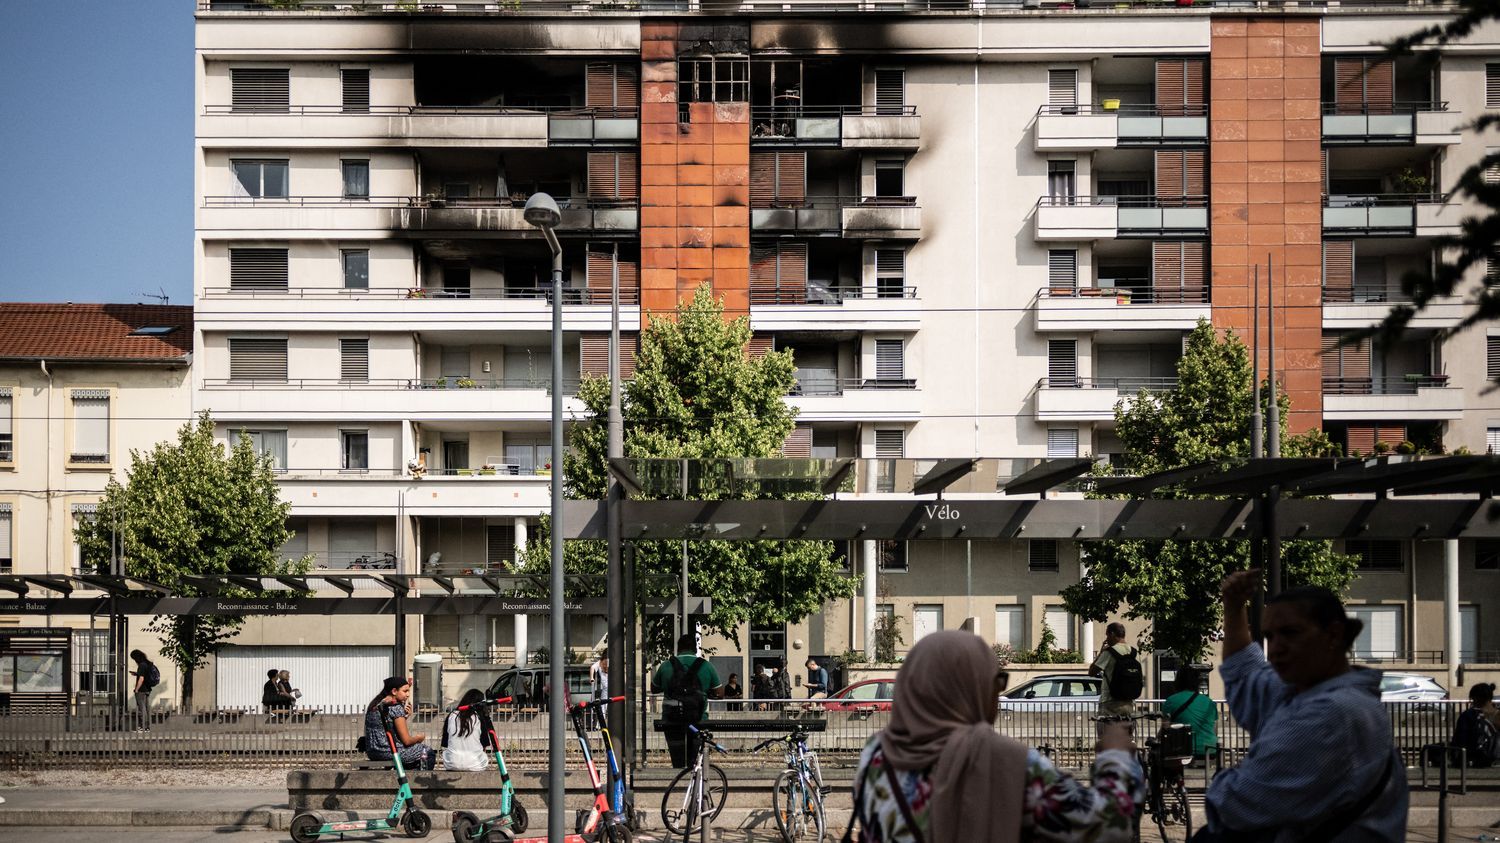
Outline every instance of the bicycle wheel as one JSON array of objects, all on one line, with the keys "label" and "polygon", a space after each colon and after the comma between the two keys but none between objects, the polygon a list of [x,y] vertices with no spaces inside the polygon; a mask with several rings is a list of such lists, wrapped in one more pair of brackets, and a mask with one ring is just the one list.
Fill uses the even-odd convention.
[{"label": "bicycle wheel", "polygon": [[1164,784],[1159,798],[1155,800],[1155,822],[1163,843],[1185,843],[1192,835],[1191,813],[1184,781],[1180,779],[1175,783]]},{"label": "bicycle wheel", "polygon": [[826,826],[821,794],[808,787],[807,781],[794,770],[785,770],[778,777],[773,788],[773,810],[778,828],[785,843],[797,843],[804,840],[821,841],[826,830]]},{"label": "bicycle wheel", "polygon": [[[691,767],[679,772],[664,793],[661,810],[661,816],[665,827],[674,834],[686,834],[697,830],[699,809],[695,800],[691,799],[690,786],[693,780]],[[721,768],[709,763],[703,772],[706,789],[703,809],[711,820],[716,818],[722,810],[727,799],[729,788],[727,777]]]}]

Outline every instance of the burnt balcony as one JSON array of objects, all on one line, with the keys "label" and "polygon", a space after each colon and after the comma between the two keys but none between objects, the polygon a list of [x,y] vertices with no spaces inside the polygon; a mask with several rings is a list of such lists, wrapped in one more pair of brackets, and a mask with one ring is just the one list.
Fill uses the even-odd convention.
[{"label": "burnt balcony", "polygon": [[751,208],[751,229],[756,232],[857,237],[917,239],[921,232],[921,209],[917,206],[915,197],[900,196],[853,197],[837,196],[811,196],[799,199],[774,199]]},{"label": "burnt balcony", "polygon": [[533,107],[378,105],[352,110],[340,104],[283,106],[268,108],[215,104],[206,106],[198,134],[207,146],[235,146],[248,139],[269,140],[284,138],[338,138],[355,147],[431,147],[501,148],[635,144],[639,137],[639,112],[633,108]]},{"label": "burnt balcony", "polygon": [[753,106],[751,114],[751,143],[758,146],[815,147],[915,150],[920,146],[920,121],[914,106],[782,106]]},{"label": "burnt balcony", "polygon": [[[365,229],[423,232],[508,232],[523,237],[537,230],[523,219],[523,203],[496,197],[452,198],[421,196],[375,196],[353,199],[342,196],[297,196],[274,198],[235,196],[205,196],[199,227],[214,229],[300,230]],[[621,235],[638,231],[638,199],[599,199],[575,197],[558,199],[563,212],[559,233]]]}]

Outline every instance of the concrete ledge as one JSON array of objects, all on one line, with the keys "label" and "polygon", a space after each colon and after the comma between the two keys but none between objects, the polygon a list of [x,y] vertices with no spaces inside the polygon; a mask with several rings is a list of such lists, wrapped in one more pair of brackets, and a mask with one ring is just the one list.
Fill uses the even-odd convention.
[{"label": "concrete ledge", "polygon": [[0,810],[0,827],[32,826],[133,827],[163,827],[180,826],[246,828],[268,828],[275,813],[285,809],[253,809],[242,811],[205,810],[111,809],[89,810],[33,808]]}]

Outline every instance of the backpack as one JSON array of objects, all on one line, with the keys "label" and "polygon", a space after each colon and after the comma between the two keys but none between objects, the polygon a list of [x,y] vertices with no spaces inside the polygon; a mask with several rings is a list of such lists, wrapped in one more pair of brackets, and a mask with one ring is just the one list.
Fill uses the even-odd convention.
[{"label": "backpack", "polygon": [[667,722],[677,724],[696,724],[701,721],[707,707],[707,695],[698,673],[698,666],[702,659],[695,658],[692,669],[688,668],[675,654],[670,660],[672,671],[665,693],[665,699],[663,709],[663,719]]},{"label": "backpack", "polygon": [[1474,746],[1470,747],[1469,765],[1477,767],[1486,767],[1494,765],[1500,758],[1500,731],[1486,717],[1480,716],[1475,719]]},{"label": "backpack", "polygon": [[1116,652],[1110,671],[1106,679],[1112,700],[1133,701],[1140,697],[1144,689],[1144,677],[1137,650],[1132,648],[1126,656]]},{"label": "backpack", "polygon": [[160,684],[161,679],[161,675],[157,666],[151,662],[146,662],[145,681],[141,690],[148,691]]}]

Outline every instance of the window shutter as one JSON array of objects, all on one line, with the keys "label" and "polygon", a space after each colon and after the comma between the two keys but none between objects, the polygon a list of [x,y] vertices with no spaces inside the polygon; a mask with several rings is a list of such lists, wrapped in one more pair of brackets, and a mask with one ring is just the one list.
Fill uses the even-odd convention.
[{"label": "window shutter", "polygon": [[1153,289],[1180,289],[1185,284],[1184,245],[1181,241],[1153,241],[1152,248],[1153,271],[1152,282]]},{"label": "window shutter", "polygon": [[776,196],[776,174],[777,152],[752,152],[750,164],[750,187],[752,207],[773,207]]},{"label": "window shutter", "polygon": [[1358,568],[1370,570],[1401,570],[1403,566],[1402,561],[1401,542],[1393,540],[1345,540],[1345,553],[1359,557]]},{"label": "window shutter", "polygon": [[[609,333],[583,333],[580,338],[580,375],[592,377],[609,377],[608,362]],[[623,354],[622,356],[622,375],[623,373]],[[622,334],[622,351],[624,343]]]},{"label": "window shutter", "polygon": [[768,353],[774,349],[774,338],[766,335],[753,335],[747,345],[747,353],[750,359],[754,360],[763,357]]},{"label": "window shutter", "polygon": [[369,343],[368,339],[339,339],[341,360],[340,379],[346,381],[369,381]]},{"label": "window shutter", "polygon": [[1206,151],[1200,150],[1183,150],[1183,191],[1186,196],[1201,199],[1206,198],[1207,190],[1207,166]]},{"label": "window shutter", "polygon": [[1157,150],[1155,154],[1156,184],[1156,197],[1180,197],[1186,193],[1185,172],[1186,171],[1185,150]]},{"label": "window shutter", "polygon": [[875,458],[880,459],[899,459],[904,458],[904,439],[905,429],[875,429]]},{"label": "window shutter", "polygon": [[805,204],[806,192],[806,151],[801,151],[777,152],[776,197],[779,201],[793,205]]},{"label": "window shutter", "polygon": [[1500,381],[1500,336],[1491,335],[1486,337],[1486,378],[1493,381]]},{"label": "window shutter", "polygon": [[1201,58],[1183,59],[1183,112],[1188,115],[1201,115],[1206,113],[1204,108],[1207,100],[1207,85],[1206,60]]},{"label": "window shutter", "polygon": [[1500,108],[1500,64],[1486,64],[1486,108]]},{"label": "window shutter", "polygon": [[8,387],[2,387],[0,391],[0,462],[10,462],[13,458],[13,432],[12,421],[13,405],[12,390]]},{"label": "window shutter", "polygon": [[902,340],[896,339],[877,339],[875,343],[876,363],[876,379],[881,381],[892,380],[901,380],[905,379],[904,366],[904,344]]},{"label": "window shutter", "polygon": [[288,248],[231,248],[229,252],[230,260],[230,288],[237,291],[284,291],[288,289],[289,270]]},{"label": "window shutter", "polygon": [[236,112],[285,113],[289,111],[289,69],[236,68],[231,70],[231,109]]},{"label": "window shutter", "polygon": [[1486,433],[1486,440],[1487,452],[1490,454],[1500,454],[1500,427],[1488,427]]},{"label": "window shutter", "polygon": [[752,303],[764,304],[777,303],[777,245],[761,243],[751,245],[751,261],[749,283]]},{"label": "window shutter", "polygon": [[[1059,559],[1058,544],[1056,540],[1046,539],[1028,541],[1028,567],[1030,571],[1046,572],[1059,570]],[[1076,430],[1073,431],[1076,439]],[[1051,432],[1049,430],[1049,441]]]},{"label": "window shutter", "polygon": [[230,379],[234,381],[287,381],[287,339],[231,338],[229,342],[230,354]]},{"label": "window shutter", "polygon": [[490,570],[509,570],[514,562],[516,552],[514,527],[510,525],[486,525],[486,567]]},{"label": "window shutter", "polygon": [[[612,243],[595,243],[586,244],[586,262],[585,271],[589,302],[608,302],[613,284],[617,260],[616,245]],[[621,282],[622,289],[624,279],[622,275]]]},{"label": "window shutter", "polygon": [[1376,437],[1376,430],[1373,424],[1350,424],[1347,429],[1346,438],[1346,448],[1348,455],[1358,454],[1363,455],[1373,454]]},{"label": "window shutter", "polygon": [[1184,241],[1182,245],[1182,288],[1196,292],[1203,291],[1207,289],[1208,269],[1207,244],[1202,241]]},{"label": "window shutter", "polygon": [[590,198],[605,200],[628,200],[638,198],[638,157],[636,153],[590,152],[587,161],[588,194]]},{"label": "window shutter", "polygon": [[366,69],[343,69],[341,73],[342,101],[342,111],[346,113],[368,113],[370,109],[370,71]]},{"label": "window shutter", "polygon": [[886,68],[874,70],[876,114],[881,115],[900,115],[904,113],[905,107],[904,93],[905,87],[905,70],[900,68]]},{"label": "window shutter", "polygon": [[1048,428],[1047,433],[1047,458],[1052,459],[1066,459],[1078,457],[1079,436],[1077,428]]},{"label": "window shutter", "polygon": [[1048,340],[1048,386],[1055,388],[1074,388],[1078,386],[1077,369],[1077,340]]},{"label": "window shutter", "polygon": [[617,198],[627,200],[635,200],[639,198],[639,160],[638,153],[617,153]]},{"label": "window shutter", "polygon": [[639,81],[635,68],[627,64],[591,63],[586,68],[585,106],[589,108],[612,112],[616,110],[634,111],[639,105]]},{"label": "window shutter", "polygon": [[1393,447],[1398,444],[1407,440],[1407,429],[1405,425],[1397,423],[1393,424],[1381,423],[1376,425],[1377,441],[1385,442]]},{"label": "window shutter", "polygon": [[1323,377],[1338,381],[1334,386],[1335,394],[1360,394],[1368,391],[1370,385],[1372,348],[1369,338],[1362,339],[1355,345],[1337,345],[1341,337],[1334,333],[1325,333],[1322,337],[1323,359]]},{"label": "window shutter", "polygon": [[905,268],[906,249],[898,248],[880,249],[875,250],[876,272],[876,294],[878,298],[901,298],[905,296],[906,279]]},{"label": "window shutter", "polygon": [[12,566],[11,562],[14,557],[12,542],[12,518],[11,503],[0,504],[0,573],[10,574]]},{"label": "window shutter", "polygon": [[1364,86],[1364,104],[1368,114],[1392,114],[1394,104],[1394,74],[1392,61],[1388,59],[1366,59]]},{"label": "window shutter", "polygon": [[1185,74],[1185,63],[1183,59],[1158,59],[1155,65],[1155,93],[1158,112],[1165,116],[1181,116],[1185,113],[1184,105],[1186,101]]},{"label": "window shutter", "polygon": [[1361,57],[1336,57],[1334,61],[1334,100],[1336,112],[1340,114],[1361,114],[1364,107],[1364,66],[1365,60]]},{"label": "window shutter", "polygon": [[1323,288],[1324,300],[1328,302],[1349,302],[1353,300],[1354,264],[1354,241],[1325,241],[1323,248],[1324,254],[1324,273]]},{"label": "window shutter", "polygon": [[1077,97],[1077,71],[1073,69],[1048,69],[1048,105],[1052,106],[1054,111],[1062,113],[1076,113]]},{"label": "window shutter", "polygon": [[636,333],[622,333],[620,337],[620,371],[622,380],[633,378],[635,372],[636,360],[640,350],[640,335]]},{"label": "window shutter", "polygon": [[1321,336],[1321,354],[1322,376],[1325,380],[1332,379],[1338,379],[1341,375],[1340,350],[1337,344],[1339,338],[1337,334],[1326,333]]},{"label": "window shutter", "polygon": [[788,435],[781,449],[782,455],[787,458],[802,459],[811,459],[813,432],[811,425],[799,424]]},{"label": "window shutter", "polygon": [[1076,289],[1077,281],[1077,251],[1072,249],[1054,249],[1048,251],[1048,282],[1050,290],[1055,293],[1070,293]]},{"label": "window shutter", "polygon": [[75,462],[107,462],[109,454],[109,390],[72,390],[71,395],[74,418],[74,436],[70,459]]},{"label": "window shutter", "polygon": [[789,283],[794,286],[801,285],[805,288],[808,278],[808,244],[804,242],[778,242],[778,266],[777,273],[779,281],[784,287]]}]

